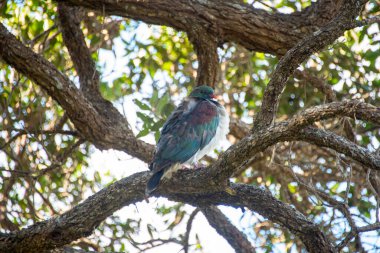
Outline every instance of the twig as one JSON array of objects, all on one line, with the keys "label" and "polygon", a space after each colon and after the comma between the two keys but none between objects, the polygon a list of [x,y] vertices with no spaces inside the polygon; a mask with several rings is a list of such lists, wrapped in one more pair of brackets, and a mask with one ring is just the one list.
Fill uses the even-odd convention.
[{"label": "twig", "polygon": [[376,23],[380,23],[380,15],[376,15],[378,16],[371,17],[360,21],[356,21],[353,25],[352,28],[360,27],[373,24]]},{"label": "twig", "polygon": [[189,217],[186,228],[186,232],[183,239],[183,249],[185,253],[188,253],[189,245],[189,238],[193,221],[195,217],[198,213],[201,210],[198,208],[196,208],[191,214]]},{"label": "twig", "polygon": [[360,233],[367,232],[380,229],[380,223],[373,223],[375,224],[366,225],[368,226],[359,227],[354,231],[349,232],[345,239],[336,246],[336,250],[339,252],[340,251],[355,237]]},{"label": "twig", "polygon": [[311,85],[319,90],[326,95],[327,102],[331,102],[336,101],[336,93],[329,84],[328,84],[323,80],[317,77],[313,76],[305,70],[303,71],[296,69],[294,72],[294,77],[295,77],[311,84]]},{"label": "twig", "polygon": [[24,170],[11,170],[3,168],[0,168],[0,171],[5,171],[10,173],[17,174],[20,176],[25,177],[31,177],[35,179],[57,168],[62,165],[67,158],[71,155],[73,151],[83,143],[86,141],[84,139],[80,139],[62,153],[53,161],[51,165],[46,168],[39,170],[28,170],[30,171]]},{"label": "twig", "polygon": [[380,213],[379,215],[380,198],[378,191],[377,192],[370,180],[370,176],[372,172],[372,170],[370,169],[367,170],[366,178],[366,182],[368,186],[372,192],[375,196],[376,200],[376,222],[379,222],[380,217],[379,219]]},{"label": "twig", "polygon": [[46,39],[50,33],[52,31],[58,27],[55,23],[53,26],[52,26],[46,30],[37,35],[31,40],[26,43],[28,44],[32,47],[33,47],[35,43],[43,37],[46,36],[45,39],[46,41]]}]

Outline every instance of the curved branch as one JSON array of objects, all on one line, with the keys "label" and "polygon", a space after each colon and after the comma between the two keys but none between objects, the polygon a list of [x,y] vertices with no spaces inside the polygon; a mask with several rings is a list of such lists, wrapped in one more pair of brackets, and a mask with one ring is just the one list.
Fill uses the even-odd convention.
[{"label": "curved branch", "polygon": [[376,223],[361,227],[358,227],[356,231],[351,231],[342,242],[339,243],[336,248],[339,253],[355,236],[356,236],[360,233],[367,232],[371,231],[380,230],[380,223]]},{"label": "curved branch", "polygon": [[[308,128],[302,132],[303,128],[317,121],[340,116],[347,116],[356,119],[366,120],[375,124],[380,124],[380,108],[358,101],[352,100],[341,102],[335,102],[307,109],[290,119],[276,124],[266,129],[261,130],[254,134],[248,134],[249,130],[246,124],[239,124],[238,130],[240,135],[246,134],[246,137],[223,153],[216,162],[211,165],[209,169],[201,172],[207,175],[204,177],[213,179],[207,183],[212,183],[216,185],[226,181],[234,172],[249,162],[251,157],[276,143],[284,141],[293,141],[302,140],[334,149],[342,153],[375,170],[380,170],[380,158],[366,149],[347,140],[340,136],[333,133],[317,129],[313,130],[315,135],[307,136],[308,131],[313,131]],[[334,138],[330,142],[330,138]]]},{"label": "curved branch", "polygon": [[[310,252],[333,252],[330,244],[325,236],[318,227],[292,208],[276,199],[268,192],[257,187],[232,184],[227,192],[221,183],[227,178],[253,154],[264,150],[269,146],[277,142],[289,140],[305,140],[315,144],[333,148],[338,151],[343,153],[374,169],[380,170],[380,159],[362,148],[332,133],[313,128],[299,129],[315,121],[338,115],[357,115],[368,120],[377,120],[378,110],[368,105],[354,101],[333,103],[309,109],[290,120],[273,126],[261,132],[257,135],[250,135],[224,153],[219,160],[206,170],[196,171],[180,171],[170,181],[164,181],[158,190],[157,196],[164,196],[177,201],[181,201],[198,206],[224,204],[237,207],[246,207],[287,228],[293,233],[300,237]],[[16,233],[1,236],[0,247],[15,252],[26,247],[38,250],[58,247],[78,238],[89,235],[104,219],[123,206],[143,200],[146,183],[149,173],[143,172],[124,179],[102,190],[68,212],[56,218],[40,223]],[[346,106],[355,102],[355,106]],[[38,238],[43,238],[43,240],[34,240]]]},{"label": "curved branch", "polygon": [[219,63],[217,50],[218,46],[218,42],[217,37],[210,34],[205,28],[195,25],[188,33],[189,38],[194,46],[197,56],[198,62],[196,82],[197,85],[206,85],[214,87],[217,81],[217,77],[219,68]]},{"label": "curved branch", "polygon": [[287,121],[290,129],[296,130],[301,128],[304,126],[310,125],[314,122],[330,118],[342,116],[350,117],[353,119],[358,119],[370,122],[376,125],[380,125],[380,108],[366,103],[358,100],[348,100],[341,102],[334,102],[318,106],[313,107],[306,109]]},{"label": "curved branch", "polygon": [[[29,252],[40,252],[44,250],[60,247],[76,239],[90,235],[100,223],[114,212],[124,206],[143,200],[145,188],[149,173],[141,172],[120,180],[98,192],[74,208],[63,214],[46,221],[37,223],[20,231],[8,234],[0,234],[0,247],[5,252],[25,252],[25,248]],[[198,171],[188,171],[184,173],[180,172],[187,180],[183,181],[181,177],[176,177],[165,183],[154,195],[166,197],[172,200],[184,202],[198,206],[222,204],[237,207],[246,207],[275,222],[290,230],[294,234],[301,238],[309,252],[334,252],[332,245],[318,227],[296,210],[273,197],[270,192],[257,187],[238,184],[232,184],[228,194],[225,190],[209,191],[209,185],[205,184],[200,188],[201,192],[172,193],[173,189],[181,188],[184,182],[188,184],[197,180]]]},{"label": "curved branch", "polygon": [[338,152],[348,156],[369,168],[376,170],[380,170],[380,157],[375,155],[371,153],[366,149],[348,140],[343,137],[331,132],[319,129],[309,127],[299,131],[296,138],[292,138],[287,140],[302,140],[319,146],[326,147],[330,148]]},{"label": "curved branch", "polygon": [[196,0],[192,1],[182,0],[173,1],[167,0],[148,0],[144,1],[132,0],[59,0],[59,2],[65,2],[77,6],[81,6],[96,11],[101,14],[114,15],[130,18],[143,21],[147,23],[170,26],[176,29],[189,32],[194,25],[207,28],[208,33],[217,35],[218,41],[225,42],[229,41],[240,44],[250,50],[266,52],[278,55],[282,55],[308,34],[315,31],[333,18],[336,14],[342,2],[343,1],[320,0],[317,4],[313,4],[302,12],[297,12],[288,15],[279,13],[271,14],[263,10],[257,9],[240,1],[230,1],[212,0],[206,1]]},{"label": "curved branch", "polygon": [[183,242],[183,247],[184,253],[188,253],[189,251],[189,238],[193,222],[195,217],[201,209],[197,208],[190,214],[188,221],[187,220],[186,231],[184,235]]},{"label": "curved branch", "polygon": [[25,46],[19,41],[0,23],[0,57],[8,64],[29,78],[40,86],[56,101],[64,108],[67,114],[78,130],[83,138],[91,142],[99,149],[112,148],[124,151],[148,163],[153,153],[153,146],[136,139],[125,118],[115,109],[111,103],[107,101],[103,101],[99,104],[92,104],[74,84],[51,63]]},{"label": "curved branch", "polygon": [[351,29],[354,19],[358,16],[363,4],[360,0],[347,0],[343,4],[339,13],[330,23],[317,32],[301,41],[285,54],[278,64],[269,83],[266,88],[263,97],[261,110],[257,114],[254,120],[254,127],[253,131],[257,131],[263,128],[270,126],[274,121],[277,110],[280,97],[285,87],[287,81],[289,77],[301,63],[307,59],[311,54],[320,50],[326,46],[334,42],[337,38],[341,36],[346,29]]},{"label": "curved branch", "polygon": [[58,15],[60,23],[60,27],[65,45],[68,49],[71,58],[77,71],[84,96],[90,100],[102,98],[99,91],[99,74],[96,69],[94,61],[92,60],[90,52],[85,42],[85,38],[81,29],[80,26],[82,12],[77,8],[69,7],[62,3],[58,3]]}]

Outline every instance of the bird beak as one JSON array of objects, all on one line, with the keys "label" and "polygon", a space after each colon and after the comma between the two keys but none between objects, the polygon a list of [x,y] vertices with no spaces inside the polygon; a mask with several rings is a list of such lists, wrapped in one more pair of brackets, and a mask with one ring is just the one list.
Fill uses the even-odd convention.
[{"label": "bird beak", "polygon": [[216,99],[220,99],[220,95],[217,95],[213,94],[212,93],[211,98]]}]

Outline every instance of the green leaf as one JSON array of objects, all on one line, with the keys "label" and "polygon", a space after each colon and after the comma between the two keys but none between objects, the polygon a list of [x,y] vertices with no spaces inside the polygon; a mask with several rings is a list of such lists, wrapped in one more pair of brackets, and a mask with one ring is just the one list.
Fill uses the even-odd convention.
[{"label": "green leaf", "polygon": [[135,99],[133,100],[138,107],[142,110],[144,110],[151,111],[151,107],[150,109],[149,105],[146,104],[137,99]]},{"label": "green leaf", "polygon": [[147,128],[145,128],[139,132],[136,136],[138,138],[143,137],[149,134],[149,129]]}]

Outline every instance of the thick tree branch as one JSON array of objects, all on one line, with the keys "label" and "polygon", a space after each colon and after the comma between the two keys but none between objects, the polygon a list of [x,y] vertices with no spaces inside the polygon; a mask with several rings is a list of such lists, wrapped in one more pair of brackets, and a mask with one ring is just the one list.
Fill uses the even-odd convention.
[{"label": "thick tree branch", "polygon": [[216,83],[219,67],[219,63],[217,51],[218,46],[218,42],[217,37],[212,34],[209,34],[209,31],[202,27],[194,25],[193,29],[188,32],[189,38],[193,45],[197,54],[198,64],[196,82],[197,85],[206,85],[214,87]]},{"label": "thick tree branch", "polygon": [[370,152],[366,149],[348,140],[343,137],[333,133],[325,130],[308,127],[299,131],[297,137],[288,140],[301,140],[309,142],[314,144],[318,146],[327,147],[332,149],[338,152],[346,155],[351,158],[368,167],[375,170],[380,170],[380,157]]},{"label": "thick tree branch", "polygon": [[38,55],[34,54],[31,50],[25,47],[18,41],[2,26],[0,26],[0,55],[7,63],[26,75],[40,85],[66,110],[68,115],[85,139],[93,143],[99,148],[112,148],[126,151],[128,153],[147,162],[149,161],[153,152],[153,147],[141,141],[136,140],[128,126],[128,122],[118,113],[107,114],[109,108],[104,107],[100,108],[94,108],[74,85],[51,64]]},{"label": "thick tree branch", "polygon": [[67,6],[63,3],[58,3],[58,11],[60,23],[60,27],[63,36],[64,42],[67,47],[76,70],[79,76],[80,85],[80,89],[85,97],[90,101],[100,115],[102,115],[104,119],[116,120],[117,123],[125,125],[125,128],[128,128],[128,132],[133,140],[133,134],[129,127],[127,120],[122,116],[112,104],[101,96],[99,88],[100,76],[96,68],[95,63],[92,59],[90,51],[86,44],[84,35],[80,27],[80,23],[84,12],[76,7],[71,7]]},{"label": "thick tree branch", "polygon": [[228,41],[238,43],[251,50],[266,52],[278,55],[282,55],[308,34],[315,31],[333,18],[336,14],[340,6],[342,1],[321,0],[317,4],[313,4],[302,12],[298,12],[288,15],[277,13],[271,14],[263,10],[257,9],[240,1],[224,1],[220,0],[200,1],[201,0],[190,1],[182,0],[173,2],[169,0],[154,0],[142,1],[134,0],[130,1],[124,0],[59,0],[59,2],[65,2],[77,6],[81,6],[96,11],[101,14],[114,15],[130,18],[143,21],[147,23],[170,26],[174,28],[188,32],[191,31],[194,25],[207,28],[208,33],[217,35],[218,41],[224,42]]},{"label": "thick tree branch", "polygon": [[254,121],[254,127],[253,131],[257,131],[270,125],[274,122],[275,117],[277,110],[280,97],[284,89],[286,83],[289,77],[301,63],[307,59],[311,54],[320,50],[326,46],[332,43],[345,32],[344,31],[351,28],[355,18],[359,15],[363,3],[358,0],[347,0],[343,4],[339,13],[332,21],[320,30],[312,35],[304,39],[287,52],[278,64],[269,83],[268,84],[263,97],[261,110],[257,114]]},{"label": "thick tree branch", "polygon": [[[206,178],[213,178],[209,183],[219,184],[226,181],[234,172],[237,169],[249,162],[249,158],[271,146],[278,142],[304,140],[309,142],[307,134],[300,134],[300,131],[307,126],[317,121],[340,116],[346,116],[371,122],[375,124],[380,124],[380,108],[359,101],[351,100],[353,101],[335,102],[307,109],[287,121],[281,122],[267,128],[259,131],[255,134],[248,135],[235,145],[231,147],[219,157],[219,159],[207,170],[201,172],[207,174]],[[328,132],[313,137],[313,144],[318,140],[318,145],[323,145],[325,147],[329,147],[342,153],[375,170],[380,170],[380,158],[371,153],[366,149],[359,146],[335,134]],[[241,124],[239,130],[240,134],[247,131],[246,125]],[[316,129],[319,134],[322,130]],[[330,140],[329,138],[335,138]]]},{"label": "thick tree branch", "polygon": [[[59,216],[46,221],[37,223],[18,232],[7,234],[0,234],[0,247],[6,252],[22,252],[26,249],[30,252],[38,252],[59,247],[79,238],[90,235],[99,224],[114,212],[124,206],[144,200],[145,185],[150,173],[142,172],[123,179],[103,189],[69,211]],[[328,240],[315,224],[308,220],[300,213],[288,205],[283,203],[272,196],[271,193],[258,187],[236,184],[232,184],[228,194],[225,190],[209,191],[209,186],[205,183],[199,192],[173,193],[173,189],[182,187],[183,183],[198,180],[194,175],[200,173],[196,171],[191,171],[185,175],[188,181],[176,177],[168,182],[163,183],[162,187],[156,192],[156,196],[163,196],[172,200],[184,202],[198,206],[213,205],[227,205],[237,207],[246,207],[275,222],[288,229],[293,233],[301,238],[309,252],[335,252]]]},{"label": "thick tree branch", "polygon": [[49,62],[42,57],[26,47],[11,34],[7,30],[1,23],[0,25],[0,57],[7,63],[39,85],[64,108],[67,114],[78,130],[83,138],[91,142],[100,149],[112,148],[121,150],[144,161],[148,162],[153,152],[153,146],[136,139],[125,118],[114,108],[110,102],[104,100],[102,104],[92,104],[68,78],[59,71]]},{"label": "thick tree branch", "polygon": [[[294,209],[276,199],[269,193],[256,187],[233,184],[229,186],[221,184],[237,169],[255,154],[280,141],[291,140],[305,140],[318,145],[330,147],[351,157],[371,168],[380,170],[379,158],[366,150],[334,134],[321,130],[304,127],[318,120],[344,115],[378,123],[380,118],[378,109],[355,101],[337,103],[309,109],[287,121],[259,131],[257,134],[247,136],[239,143],[227,151],[210,169],[198,172],[189,171],[181,172],[169,182],[163,182],[156,195],[196,205],[225,204],[238,207],[246,207],[285,227],[301,238],[309,252],[333,252],[334,250],[326,237],[319,228]],[[106,114],[112,105],[105,101],[104,105],[93,104],[63,75],[51,64],[24,46],[7,31],[4,26],[0,25],[0,56],[9,64],[44,88],[65,110],[83,137],[101,148],[114,148],[122,150],[145,161],[149,161],[153,150],[152,146],[136,140],[128,126],[128,122],[118,113]],[[62,246],[78,238],[89,235],[104,219],[123,206],[139,201],[143,199],[147,173],[139,173],[118,182],[104,189],[73,209],[60,216],[8,235],[0,234],[0,247],[10,252],[18,252],[32,249],[37,252]],[[187,9],[182,20],[175,20],[177,25],[188,29],[188,22],[207,22],[213,24],[213,16],[202,17],[202,13],[197,13],[198,20],[187,18],[186,13],[193,13]],[[283,85],[292,71],[274,79],[273,83]],[[232,13],[241,11],[238,3],[220,3],[231,9]],[[127,6],[142,8],[153,8],[144,2],[136,2]],[[127,3],[123,1],[109,1],[110,5],[103,5],[101,9],[113,10],[112,4]],[[94,68],[90,66],[77,66],[78,74],[81,70],[90,73]],[[212,80],[213,72],[206,69],[205,80]],[[209,61],[215,61],[215,57],[207,57],[203,60],[203,66]],[[211,26],[210,30],[217,34],[221,32]],[[275,101],[281,92],[274,92]],[[81,77],[82,79],[91,80],[89,75]],[[147,19],[159,18],[154,16],[150,17],[145,13]],[[309,49],[303,52],[310,53],[315,49]],[[85,4],[96,1],[81,1]],[[194,2],[205,6],[204,2]],[[155,11],[155,15],[161,15],[159,11]],[[322,30],[322,35],[330,30]],[[298,60],[294,60],[294,70]],[[178,8],[184,3],[179,1]],[[175,192],[179,188],[182,193]],[[76,48],[68,50],[75,52]],[[156,6],[161,4],[155,1]]]},{"label": "thick tree branch", "polygon": [[101,95],[99,91],[99,74],[96,69],[94,61],[92,60],[90,52],[85,42],[85,39],[82,31],[80,25],[83,13],[80,9],[73,7],[69,7],[62,3],[58,3],[58,10],[60,25],[64,42],[68,50],[78,74],[81,86],[84,96],[90,100],[99,99]]},{"label": "thick tree branch", "polygon": [[245,234],[238,230],[228,219],[216,206],[210,206],[206,207],[201,207],[202,212],[205,216],[210,224],[219,234],[225,238],[234,249],[238,253],[252,253],[256,252],[255,250],[247,238]]},{"label": "thick tree branch", "polygon": [[373,124],[380,125],[380,108],[371,105],[357,100],[348,100],[341,102],[333,102],[331,103],[313,107],[306,109],[293,117],[289,121],[289,127],[295,130],[307,125],[309,125],[317,121],[335,117],[344,116],[350,117],[353,119],[358,119],[373,123]]},{"label": "thick tree branch", "polygon": [[[322,146],[330,147],[349,156],[370,167],[379,170],[380,166],[380,159],[362,148],[332,133],[312,128],[300,129],[316,120],[320,120],[338,115],[350,115],[377,122],[379,118],[376,110],[372,107],[356,101],[333,103],[309,109],[286,122],[281,123],[264,130],[260,134],[246,137],[233,148],[229,149],[210,169],[199,171],[181,171],[168,182],[164,181],[156,194],[178,201],[181,201],[195,205],[226,204],[239,207],[246,206],[271,220],[280,224],[299,236],[311,252],[317,252],[314,247],[323,247],[327,252],[332,251],[328,241],[315,225],[305,219],[301,214],[272,197],[269,193],[254,187],[238,185],[232,185],[228,191],[223,190],[226,186],[219,184],[224,177],[228,178],[235,169],[231,166],[239,166],[253,154],[264,150],[269,146],[280,141],[293,140],[304,140]],[[149,173],[138,173],[104,189],[70,211],[57,218],[37,224],[20,232],[5,236],[1,240],[2,245],[10,250],[17,246],[21,248],[32,245],[37,249],[58,247],[78,238],[88,235],[104,219],[122,206],[137,202],[143,199],[146,181]],[[216,171],[221,171],[222,176],[212,173],[215,166],[219,166]],[[43,236],[42,245],[33,245],[42,240],[33,240]],[[347,106],[353,102],[355,106]],[[178,193],[179,188],[183,193]]]}]

